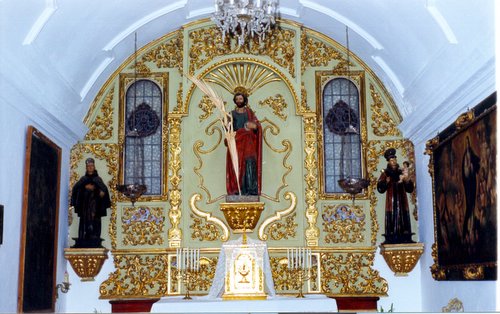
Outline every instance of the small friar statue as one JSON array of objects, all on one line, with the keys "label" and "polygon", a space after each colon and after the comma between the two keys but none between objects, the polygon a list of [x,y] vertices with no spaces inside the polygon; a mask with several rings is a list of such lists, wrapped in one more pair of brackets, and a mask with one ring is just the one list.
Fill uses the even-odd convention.
[{"label": "small friar statue", "polygon": [[408,172],[405,168],[401,169],[397,161],[395,148],[390,148],[385,151],[384,156],[388,163],[387,168],[382,171],[377,183],[377,190],[381,193],[386,193],[385,214],[385,234],[383,234],[385,238],[384,244],[415,243],[412,239],[413,234],[411,230],[410,215],[407,193],[412,193],[414,189],[414,184]]},{"label": "small friar statue", "polygon": [[70,205],[74,207],[76,214],[80,217],[79,221],[78,238],[74,238],[75,242],[74,248],[98,248],[102,247],[101,243],[104,239],[101,239],[101,217],[106,216],[106,211],[111,205],[111,203],[108,189],[101,178],[98,175],[95,165],[94,159],[89,158],[85,161],[86,167],[86,172],[73,187],[72,192]]}]

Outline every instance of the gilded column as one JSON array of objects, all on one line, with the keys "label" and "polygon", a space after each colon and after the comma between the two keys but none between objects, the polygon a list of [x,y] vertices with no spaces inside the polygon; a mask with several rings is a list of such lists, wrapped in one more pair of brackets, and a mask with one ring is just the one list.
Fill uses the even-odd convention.
[{"label": "gilded column", "polygon": [[181,191],[179,187],[182,178],[179,172],[181,165],[180,155],[181,151],[181,142],[180,138],[181,132],[180,126],[181,122],[180,116],[172,114],[168,119],[170,128],[169,137],[169,179],[170,183],[169,196],[170,210],[168,214],[172,227],[169,229],[168,234],[169,247],[181,247],[182,231],[179,227],[180,221],[182,214],[180,209],[181,199]]},{"label": "gilded column", "polygon": [[314,114],[308,114],[304,116],[305,140],[305,167],[306,171],[305,180],[306,185],[305,188],[306,215],[308,226],[305,232],[306,242],[307,246],[318,246],[319,242],[319,229],[316,224],[318,213],[316,206],[318,196],[317,189],[317,168],[316,149],[317,145],[316,128],[317,122]]}]

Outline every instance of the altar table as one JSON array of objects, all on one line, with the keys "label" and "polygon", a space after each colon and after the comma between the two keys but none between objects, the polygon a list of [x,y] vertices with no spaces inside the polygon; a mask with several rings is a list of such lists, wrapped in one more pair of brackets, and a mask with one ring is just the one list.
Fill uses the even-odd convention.
[{"label": "altar table", "polygon": [[281,296],[270,297],[266,300],[240,300],[236,301],[224,300],[221,298],[208,298],[208,296],[203,296],[195,297],[191,300],[182,300],[183,296],[165,297],[154,303],[151,312],[168,313],[221,313],[225,312],[232,313],[328,313],[337,312],[337,305],[335,300],[324,295],[318,295],[308,295],[304,298],[289,297]]}]

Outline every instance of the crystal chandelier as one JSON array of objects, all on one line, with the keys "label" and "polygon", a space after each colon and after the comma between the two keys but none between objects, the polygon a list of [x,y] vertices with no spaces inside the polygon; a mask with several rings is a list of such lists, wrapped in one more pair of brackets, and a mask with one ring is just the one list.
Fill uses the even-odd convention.
[{"label": "crystal chandelier", "polygon": [[226,34],[234,34],[238,39],[238,45],[241,46],[244,44],[246,37],[252,37],[257,36],[261,42],[265,37],[265,35],[275,23],[275,17],[278,0],[215,0],[215,12],[211,18],[222,31],[224,41]]}]

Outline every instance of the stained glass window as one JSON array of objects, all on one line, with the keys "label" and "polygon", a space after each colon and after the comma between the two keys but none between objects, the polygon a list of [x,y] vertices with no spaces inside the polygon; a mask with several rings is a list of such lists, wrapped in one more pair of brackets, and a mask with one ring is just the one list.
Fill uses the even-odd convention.
[{"label": "stained glass window", "polygon": [[146,195],[161,195],[162,177],[162,133],[161,120],[163,107],[161,91],[157,84],[149,80],[138,80],[129,87],[126,93],[125,154],[125,163],[124,180],[125,184],[130,184],[137,183],[147,185],[147,190]]},{"label": "stained glass window", "polygon": [[[357,177],[361,177],[361,145],[359,132],[360,128],[360,105],[358,88],[349,80],[345,78],[336,78],[327,83],[323,91],[323,117],[324,124],[323,135],[323,142],[325,190],[326,193],[344,193],[338,183],[339,178],[350,176]],[[343,154],[343,163],[341,162]]]}]

